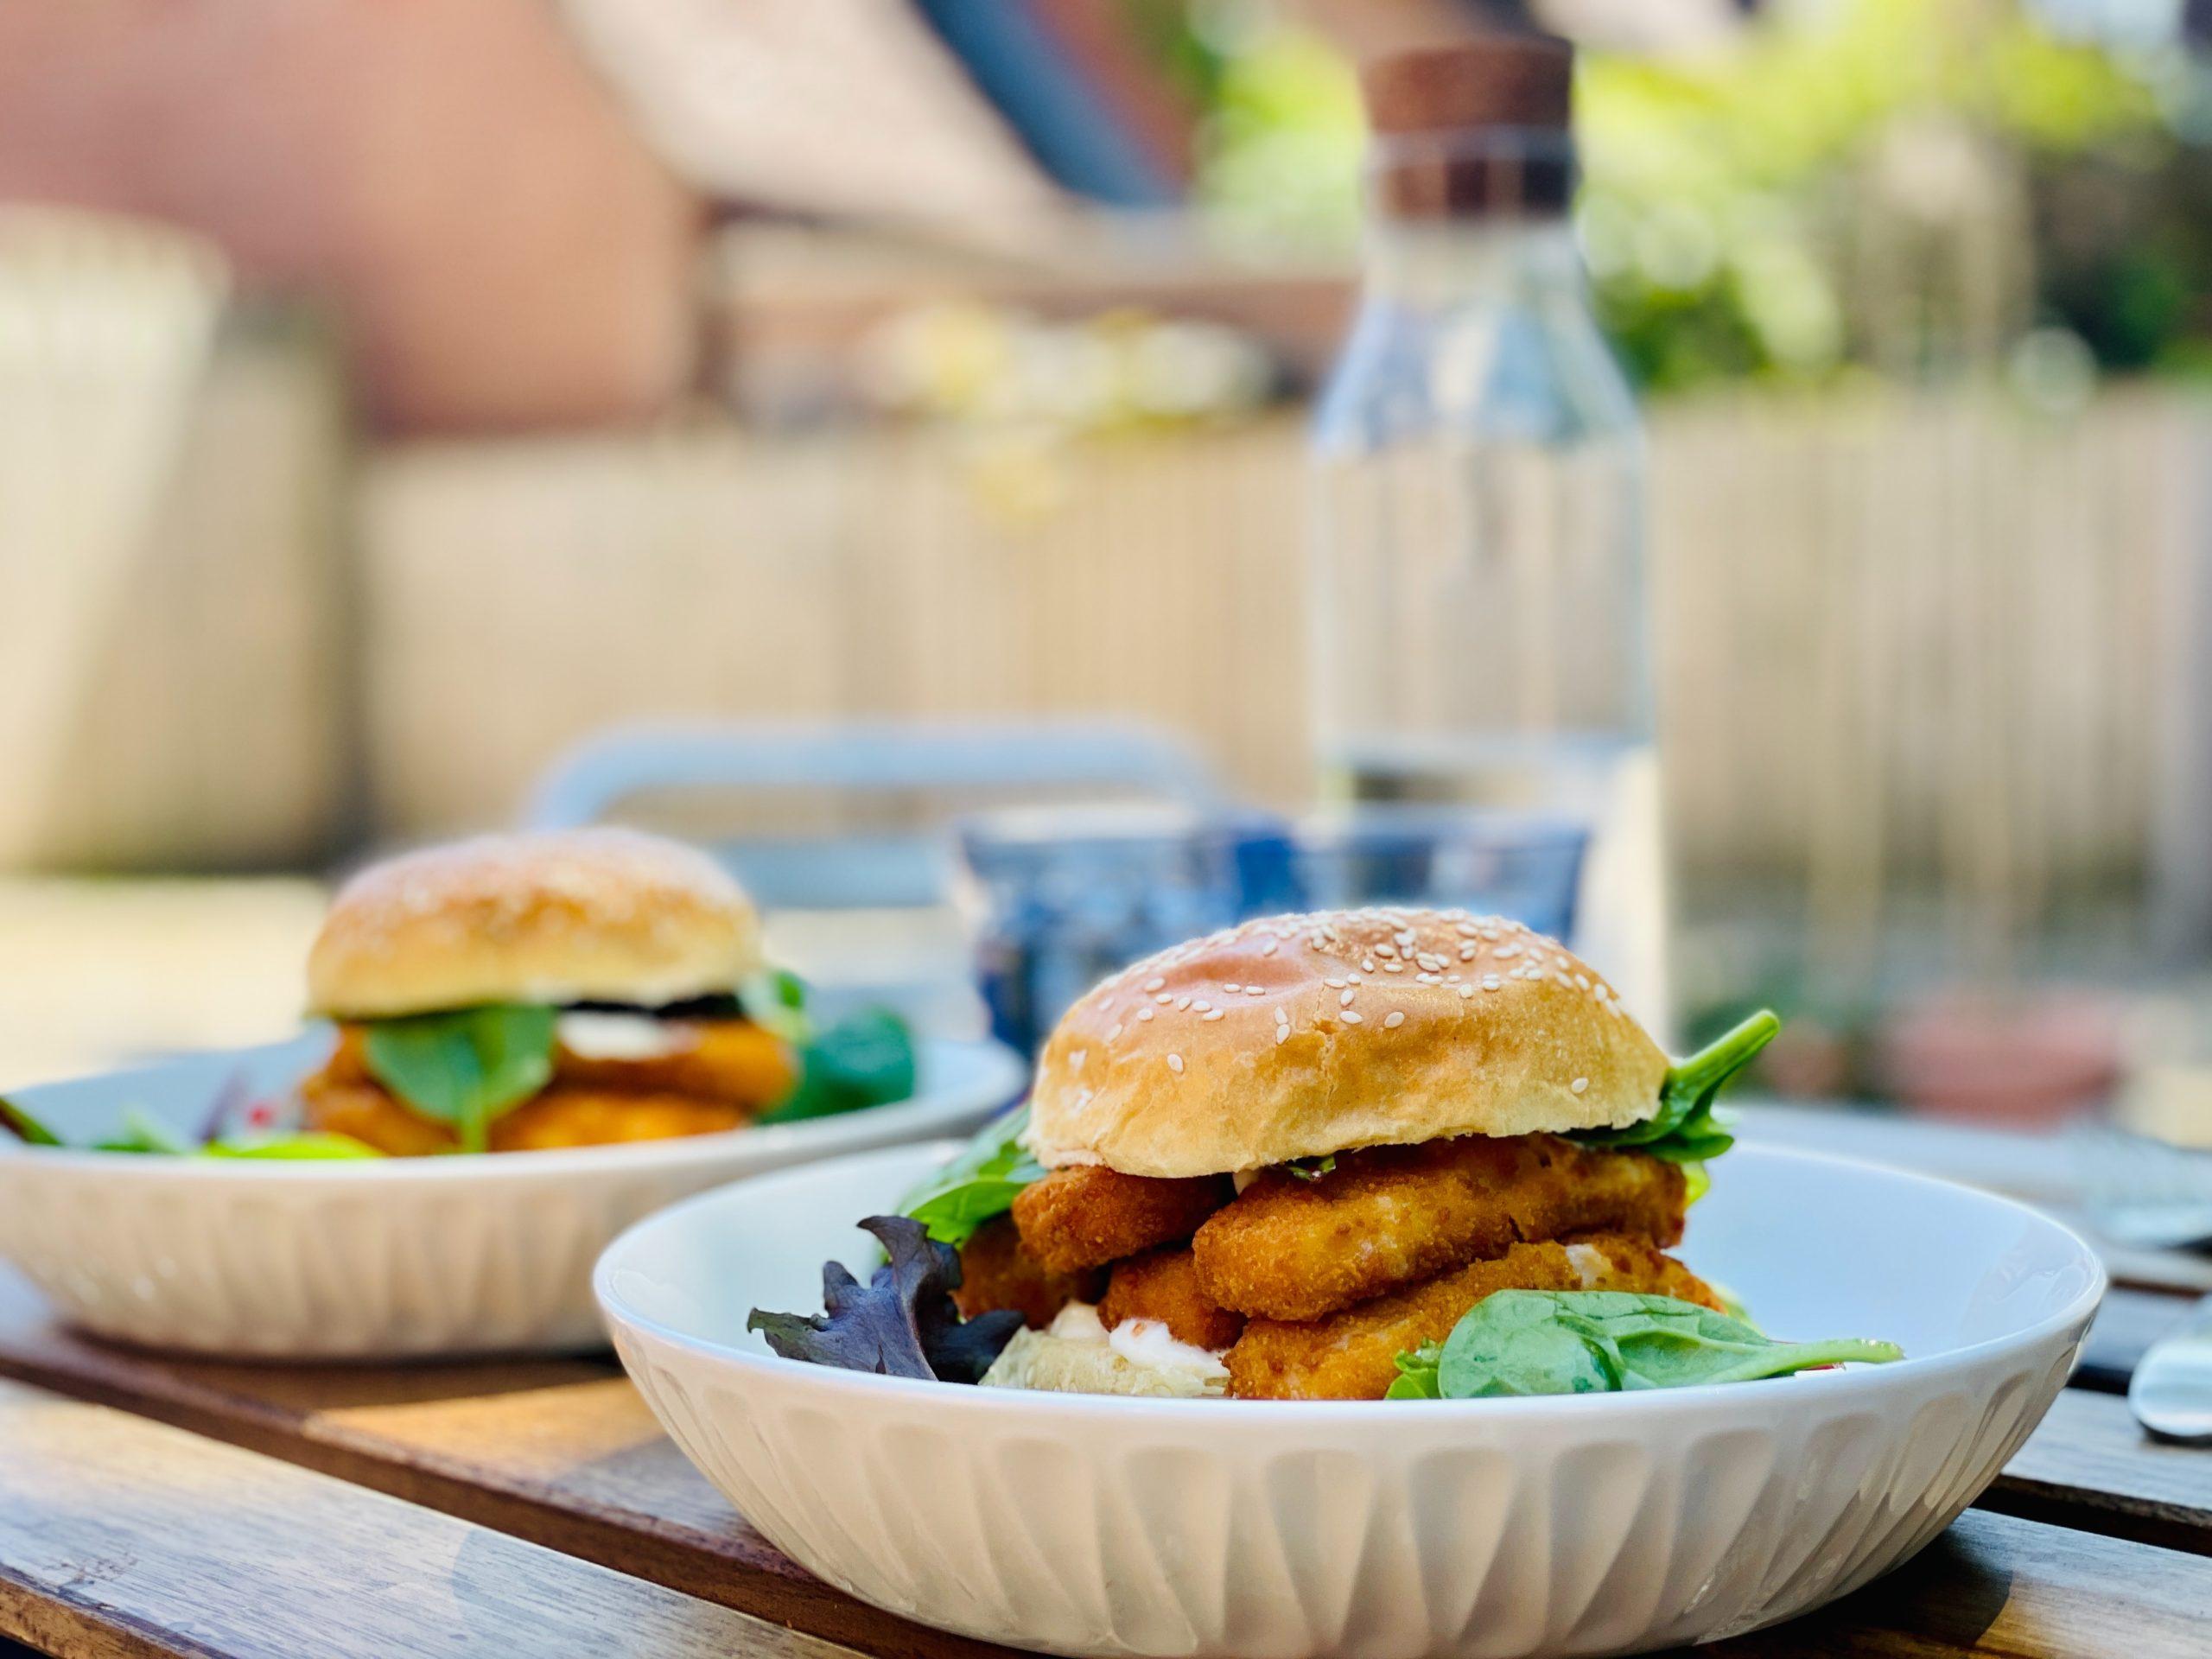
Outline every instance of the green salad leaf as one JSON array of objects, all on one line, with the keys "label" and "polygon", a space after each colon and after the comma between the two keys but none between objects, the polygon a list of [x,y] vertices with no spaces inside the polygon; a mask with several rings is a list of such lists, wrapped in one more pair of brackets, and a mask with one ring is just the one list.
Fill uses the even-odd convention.
[{"label": "green salad leaf", "polygon": [[1621,1128],[1577,1131],[1570,1138],[1589,1146],[1631,1148],[1684,1166],[1692,1203],[1707,1189],[1705,1163],[1727,1151],[1734,1142],[1725,1116],[1715,1111],[1714,1102],[1719,1090],[1750,1063],[1780,1030],[1780,1020],[1770,1010],[1761,1010],[1696,1053],[1671,1065],[1662,1085],[1658,1108],[1652,1117]]},{"label": "green salad leaf", "polygon": [[1904,1357],[1893,1343],[1853,1338],[1789,1344],[1769,1338],[1746,1322],[1675,1298],[1618,1292],[1552,1292],[1511,1290],[1492,1294],[1468,1311],[1446,1339],[1396,1357],[1401,1375],[1385,1397],[1459,1399],[1643,1390],[1750,1381],[1850,1362],[1885,1363]]},{"label": "green salad leaf", "polygon": [[755,1120],[766,1125],[820,1117],[910,1098],[915,1090],[917,1051],[907,1021],[888,1008],[871,1008],[856,1013],[797,1047],[800,1074],[791,1096]]},{"label": "green salad leaf", "polygon": [[193,1142],[165,1123],[135,1106],[125,1109],[122,1130],[118,1134],[92,1143],[91,1150],[130,1154],[190,1156],[198,1149]]},{"label": "green salad leaf", "polygon": [[[315,1160],[382,1157],[378,1150],[346,1135],[321,1132],[282,1133],[213,1139],[197,1145],[159,1119],[134,1106],[126,1109],[121,1129],[78,1149],[126,1154],[181,1156],[222,1159]],[[31,1146],[67,1150],[68,1143],[24,1109],[0,1096],[0,1125]]]},{"label": "green salad leaf", "polygon": [[367,1026],[363,1046],[367,1067],[378,1081],[423,1116],[452,1125],[464,1151],[480,1152],[487,1147],[492,1121],[542,1090],[551,1077],[554,1065],[556,1010],[531,1005],[490,1005],[479,1007],[380,1020]]},{"label": "green salad leaf", "polygon": [[807,1008],[808,995],[805,982],[797,975],[785,969],[765,969],[746,980],[738,999],[747,1018],[794,1046],[806,1043],[813,1034]]},{"label": "green salad leaf", "polygon": [[381,1158],[385,1155],[376,1148],[352,1136],[334,1132],[309,1131],[266,1136],[215,1140],[199,1150],[200,1155],[210,1158],[280,1161],[324,1161]]},{"label": "green salad leaf", "polygon": [[1288,1176],[1302,1182],[1312,1183],[1333,1172],[1337,1166],[1336,1154],[1330,1154],[1315,1158],[1293,1160],[1278,1166]]},{"label": "green salad leaf", "polygon": [[4,1096],[0,1096],[0,1127],[27,1144],[36,1147],[60,1147],[65,1144],[59,1136],[25,1109]]},{"label": "green salad leaf", "polygon": [[1044,1177],[1046,1172],[1020,1144],[1030,1121],[1027,1104],[982,1128],[958,1158],[906,1194],[898,1205],[899,1213],[923,1223],[932,1241],[957,1247],[963,1244],[987,1222],[1008,1211],[1021,1189]]}]

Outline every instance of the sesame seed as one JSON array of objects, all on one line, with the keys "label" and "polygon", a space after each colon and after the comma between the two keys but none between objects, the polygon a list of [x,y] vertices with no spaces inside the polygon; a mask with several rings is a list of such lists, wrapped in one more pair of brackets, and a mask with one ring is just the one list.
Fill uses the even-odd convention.
[{"label": "sesame seed", "polygon": [[1185,995],[1174,999],[1173,1006],[1178,1012],[1185,1011],[1191,1007],[1192,1001],[1191,995]]},{"label": "sesame seed", "polygon": [[1589,1079],[1586,1077],[1578,1077],[1573,1080],[1570,1085],[1571,1091],[1578,1096],[1586,1092],[1589,1085]]},{"label": "sesame seed", "polygon": [[1485,975],[1481,983],[1484,989],[1487,991],[1497,991],[1502,989],[1502,981],[1497,975]]},{"label": "sesame seed", "polygon": [[1216,1021],[1224,1018],[1223,1010],[1214,1009],[1205,1013],[1202,1016],[1202,1020],[1205,1021]]},{"label": "sesame seed", "polygon": [[1106,1033],[1105,1040],[1109,1043],[1115,1040],[1122,1034],[1124,1028],[1122,1023],[1116,1022]]},{"label": "sesame seed", "polygon": [[1333,977],[1324,980],[1325,985],[1330,988],[1336,989],[1341,989],[1346,985],[1347,981],[1341,977]]},{"label": "sesame seed", "polygon": [[1150,1022],[1154,1017],[1154,1009],[1150,1007],[1145,1007],[1139,1009],[1136,1016],[1139,1020],[1144,1022]]},{"label": "sesame seed", "polygon": [[1441,969],[1444,964],[1444,958],[1429,953],[1421,953],[1416,957],[1417,966],[1433,971]]},{"label": "sesame seed", "polygon": [[1241,982],[1230,982],[1224,984],[1224,988],[1226,993],[1234,994],[1240,992],[1242,988]]},{"label": "sesame seed", "polygon": [[1474,986],[1465,983],[1461,983],[1458,988],[1458,994],[1462,1000],[1471,998],[1474,993]]},{"label": "sesame seed", "polygon": [[1471,938],[1478,937],[1479,930],[1472,922],[1461,922],[1455,925],[1455,931],[1463,937]]},{"label": "sesame seed", "polygon": [[1156,976],[1146,982],[1142,988],[1147,993],[1159,991],[1165,984],[1164,977]]},{"label": "sesame seed", "polygon": [[1279,1045],[1286,1041],[1291,1033],[1289,1026],[1281,1025],[1277,1027],[1274,1041]]},{"label": "sesame seed", "polygon": [[1362,976],[1357,974],[1347,976],[1347,983],[1357,986],[1364,982]]},{"label": "sesame seed", "polygon": [[1459,961],[1469,961],[1474,959],[1479,953],[1479,947],[1471,942],[1462,946],[1458,953]]},{"label": "sesame seed", "polygon": [[1405,1017],[1402,1012],[1394,1011],[1387,1015],[1383,1022],[1385,1028],[1395,1028],[1402,1024]]},{"label": "sesame seed", "polygon": [[1396,960],[1385,962],[1382,965],[1384,971],[1394,974],[1402,973],[1404,967],[1403,963]]},{"label": "sesame seed", "polygon": [[1376,971],[1376,965],[1373,957],[1370,956],[1363,958],[1361,965],[1363,972],[1370,973]]},{"label": "sesame seed", "polygon": [[1416,976],[1416,982],[1432,985],[1441,982],[1439,975],[1433,972],[1423,972]]},{"label": "sesame seed", "polygon": [[1574,982],[1577,987],[1586,991],[1591,988],[1591,982],[1586,975],[1578,973],[1573,976]]},{"label": "sesame seed", "polygon": [[1245,994],[1251,996],[1259,996],[1265,994],[1263,988],[1256,985],[1248,985],[1245,988]]},{"label": "sesame seed", "polygon": [[1397,955],[1397,951],[1394,944],[1382,944],[1374,947],[1373,955],[1385,959],[1395,958]]},{"label": "sesame seed", "polygon": [[1173,1001],[1173,997],[1167,993],[1162,992],[1154,996],[1154,1002],[1159,1005],[1164,1006]]},{"label": "sesame seed", "polygon": [[1205,999],[1197,999],[1191,1005],[1195,1010],[1204,1013],[1211,1009],[1211,1002]]},{"label": "sesame seed", "polygon": [[1351,1005],[1356,993],[1352,988],[1347,988],[1340,993],[1339,1001],[1340,1006],[1348,1007]]},{"label": "sesame seed", "polygon": [[1171,1052],[1166,1056],[1166,1064],[1171,1071],[1178,1075],[1182,1074],[1185,1069],[1184,1062],[1179,1053]]},{"label": "sesame seed", "polygon": [[1363,1023],[1363,1017],[1355,1010],[1345,1009],[1340,1016],[1346,1024],[1354,1025]]},{"label": "sesame seed", "polygon": [[1494,953],[1500,959],[1509,959],[1519,955],[1522,948],[1519,942],[1500,944]]},{"label": "sesame seed", "polygon": [[1261,948],[1261,953],[1263,957],[1270,957],[1276,954],[1279,948],[1279,940],[1272,936],[1265,940]]}]

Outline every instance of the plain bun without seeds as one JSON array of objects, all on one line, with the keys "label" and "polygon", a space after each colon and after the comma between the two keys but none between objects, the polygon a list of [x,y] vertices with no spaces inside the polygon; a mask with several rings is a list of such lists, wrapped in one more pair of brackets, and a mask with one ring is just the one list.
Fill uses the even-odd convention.
[{"label": "plain bun without seeds", "polygon": [[1134,965],[1094,988],[1064,1017],[1041,1056],[1031,1104],[1030,1150],[1046,1166],[1098,1163],[1130,1175],[1174,1179],[1249,1170],[1367,1146],[1622,1127],[1652,1116],[1669,1060],[1598,974],[1554,941],[1514,923],[1455,910],[1376,909],[1266,918],[1173,948]]},{"label": "plain bun without seeds", "polygon": [[733,990],[762,963],[756,912],[741,887],[704,853],[656,836],[614,828],[486,836],[404,855],[365,869],[338,893],[311,951],[307,972],[314,1011],[337,1019],[378,1019],[503,1002],[553,1005],[602,1001],[649,1007]]}]

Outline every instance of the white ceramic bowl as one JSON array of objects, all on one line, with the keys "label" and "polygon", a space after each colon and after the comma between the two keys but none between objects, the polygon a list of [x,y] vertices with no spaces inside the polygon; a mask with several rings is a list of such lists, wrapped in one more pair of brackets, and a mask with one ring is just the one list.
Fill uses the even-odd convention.
[{"label": "white ceramic bowl", "polygon": [[[70,1321],[97,1334],[135,1343],[233,1356],[287,1358],[383,1358],[586,1349],[604,1342],[589,1286],[592,1262],[622,1229],[671,1202],[747,1175],[823,1156],[969,1130],[1019,1092],[1026,1075],[1016,1056],[995,1043],[925,1042],[914,1098],[837,1117],[682,1139],[570,1151],[318,1163],[188,1160],[29,1149],[0,1135],[0,1253],[20,1268]],[[326,1055],[331,1040],[325,1033],[270,1047],[197,1055],[151,1067],[10,1091],[15,1099],[67,1135],[105,1132],[134,1104],[187,1128],[233,1076],[255,1095],[284,1091]]]},{"label": "white ceramic bowl", "polygon": [[1476,1402],[1289,1403],[1114,1399],[984,1389],[849,1373],[777,1359],[743,1329],[752,1306],[813,1311],[825,1255],[861,1266],[870,1243],[843,1219],[882,1209],[943,1152],[912,1147],[837,1160],[685,1203],[631,1230],[601,1259],[595,1281],[619,1352],[682,1449],[775,1545],[840,1589],[925,1624],[991,1641],[1063,1654],[1514,1656],[1619,1653],[1714,1639],[1789,1618],[1867,1582],[1919,1549],[1980,1492],[2031,1431],[2063,1382],[2104,1285],[2097,1258],[2066,1229],[2012,1202],[1954,1185],[1837,1160],[1747,1147],[1728,1157],[1694,1217],[1685,1253],[1782,1336],[1884,1335],[1906,1347],[1908,1361],[1761,1382],[1633,1395]]}]

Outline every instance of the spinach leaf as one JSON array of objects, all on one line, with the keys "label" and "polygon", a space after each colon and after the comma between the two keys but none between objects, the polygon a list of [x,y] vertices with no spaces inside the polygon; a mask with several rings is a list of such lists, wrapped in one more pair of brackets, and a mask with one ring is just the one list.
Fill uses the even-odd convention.
[{"label": "spinach leaf", "polygon": [[35,1147],[60,1147],[65,1144],[59,1136],[26,1109],[3,1096],[0,1096],[0,1126],[25,1143]]},{"label": "spinach leaf", "polygon": [[904,1196],[898,1207],[903,1215],[924,1223],[932,1241],[956,1247],[964,1244],[984,1223],[1009,1210],[1018,1192],[1046,1173],[1019,1142],[1028,1126],[1029,1112],[1026,1104],[1009,1115],[983,1128],[958,1158]]},{"label": "spinach leaf", "polygon": [[1709,1185],[1703,1166],[1734,1144],[1725,1117],[1714,1110],[1714,1100],[1720,1089],[1755,1058],[1781,1028],[1778,1018],[1770,1010],[1761,1010],[1695,1054],[1673,1064],[1662,1082],[1657,1109],[1652,1117],[1621,1128],[1577,1131],[1570,1138],[1589,1146],[1631,1148],[1684,1166],[1693,1203]]},{"label": "spinach leaf", "polygon": [[378,1081],[423,1116],[453,1126],[464,1152],[485,1151],[491,1122],[542,1090],[552,1077],[556,1011],[548,1006],[491,1005],[479,1007],[376,1021],[366,1027],[363,1048],[367,1067]]},{"label": "spinach leaf", "polygon": [[871,1373],[976,1383],[1025,1321],[1018,1310],[997,1310],[963,1322],[950,1293],[962,1281],[957,1251],[930,1238],[925,1227],[909,1217],[876,1216],[859,1223],[881,1243],[888,1258],[863,1287],[838,1262],[823,1265],[823,1313],[816,1317],[752,1310],[747,1329],[762,1332],[773,1351],[785,1357]]},{"label": "spinach leaf", "polygon": [[830,1116],[912,1097],[916,1080],[915,1047],[909,1026],[899,1014],[888,1009],[875,1008],[859,1012],[798,1047],[801,1074],[790,1096],[755,1121],[769,1124]]},{"label": "spinach leaf", "polygon": [[1493,1294],[1469,1310],[1444,1343],[1398,1357],[1402,1376],[1389,1398],[1433,1397],[1449,1399],[1629,1391],[1749,1381],[1847,1362],[1885,1363],[1904,1357],[1892,1343],[1852,1338],[1795,1344],[1772,1340],[1743,1320],[1674,1298],[1618,1292],[1547,1292],[1510,1290]]}]

